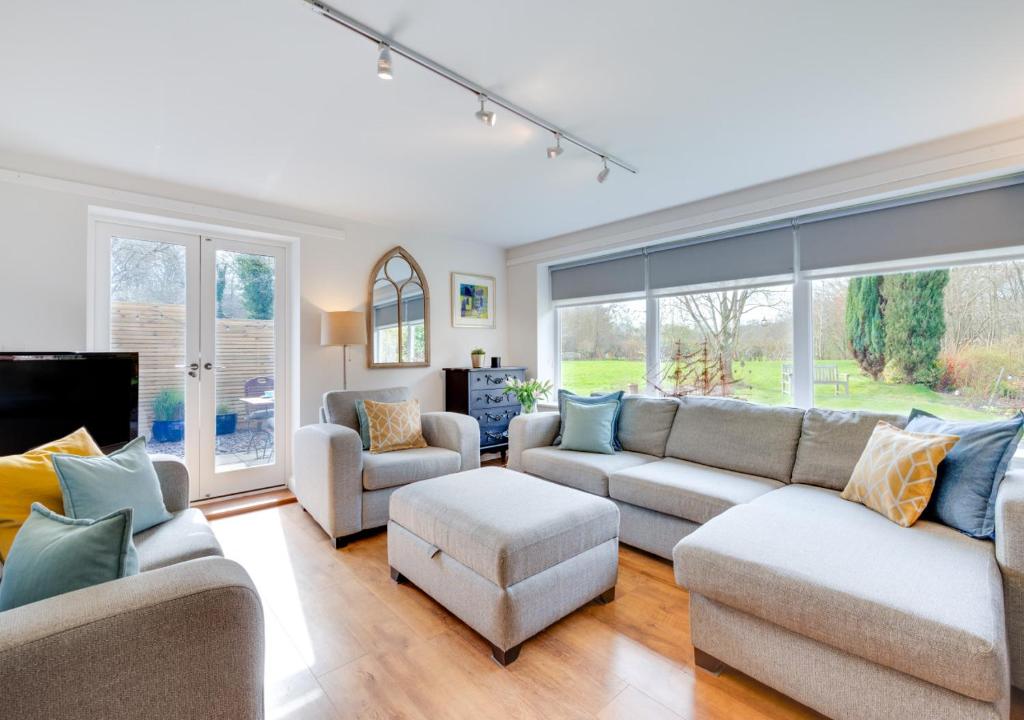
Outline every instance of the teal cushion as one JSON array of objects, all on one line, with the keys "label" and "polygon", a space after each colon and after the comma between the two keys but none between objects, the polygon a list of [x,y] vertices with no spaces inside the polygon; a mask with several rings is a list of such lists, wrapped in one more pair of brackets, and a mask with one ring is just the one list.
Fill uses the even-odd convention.
[{"label": "teal cushion", "polygon": [[595,453],[615,454],[614,440],[615,419],[619,409],[619,403],[615,401],[600,403],[583,403],[571,398],[564,403],[563,421],[564,425],[560,447],[564,450],[572,450]]},{"label": "teal cushion", "polygon": [[616,410],[613,422],[613,445],[616,450],[622,449],[618,439],[618,426],[621,409],[621,402],[624,392],[618,391],[603,395],[579,396],[568,390],[560,389],[558,395],[559,412],[562,417],[560,430],[552,444],[559,445],[565,426],[564,414],[566,401],[570,398],[578,403],[589,404],[607,403],[612,401],[616,402]]},{"label": "teal cushion", "polygon": [[139,437],[108,456],[85,457],[66,454],[53,454],[52,460],[62,491],[65,511],[71,518],[90,519],[102,517],[124,507],[132,507],[134,520],[133,533],[138,533],[170,519],[171,515],[165,507],[158,477],[152,462],[146,451],[145,437]]},{"label": "teal cushion", "polygon": [[1020,441],[1024,420],[1024,413],[1019,412],[1012,418],[990,422],[956,421],[943,420],[921,410],[913,409],[906,427],[907,431],[939,434],[956,435],[960,438],[938,467],[935,486],[925,515],[975,538],[992,539],[995,533],[994,517],[997,491]]},{"label": "teal cushion", "polygon": [[371,443],[369,425],[369,419],[366,412],[364,401],[360,399],[355,401],[355,408],[358,420],[359,432],[362,443],[362,449],[368,451],[370,448]]},{"label": "teal cushion", "polygon": [[58,595],[138,573],[139,567],[137,555],[132,539],[132,512],[130,508],[123,508],[98,519],[73,519],[54,513],[39,503],[33,503],[30,514],[16,535],[4,566],[3,578],[0,584],[0,612]]}]

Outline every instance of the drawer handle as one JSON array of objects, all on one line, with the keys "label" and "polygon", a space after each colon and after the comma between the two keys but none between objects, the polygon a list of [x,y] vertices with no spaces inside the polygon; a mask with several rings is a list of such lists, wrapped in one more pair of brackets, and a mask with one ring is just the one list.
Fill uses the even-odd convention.
[{"label": "drawer handle", "polygon": [[489,384],[498,385],[502,385],[506,381],[506,377],[497,377],[487,374],[485,377],[485,381]]},{"label": "drawer handle", "polygon": [[486,431],[485,434],[488,440],[503,440],[507,438],[507,432],[497,433]]},{"label": "drawer handle", "polygon": [[499,421],[505,418],[505,414],[500,414],[496,415],[491,413],[484,413],[486,419],[493,421]]},{"label": "drawer handle", "polygon": [[484,394],[488,403],[501,404],[506,401],[504,395],[493,396],[488,394]]}]

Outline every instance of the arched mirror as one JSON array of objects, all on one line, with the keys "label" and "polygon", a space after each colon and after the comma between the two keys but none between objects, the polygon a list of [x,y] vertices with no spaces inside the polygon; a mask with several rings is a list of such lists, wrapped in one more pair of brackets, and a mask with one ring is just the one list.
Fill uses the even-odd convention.
[{"label": "arched mirror", "polygon": [[380,258],[370,275],[367,318],[369,342],[368,367],[405,367],[429,365],[429,291],[425,277],[418,264],[406,250],[398,246]]}]

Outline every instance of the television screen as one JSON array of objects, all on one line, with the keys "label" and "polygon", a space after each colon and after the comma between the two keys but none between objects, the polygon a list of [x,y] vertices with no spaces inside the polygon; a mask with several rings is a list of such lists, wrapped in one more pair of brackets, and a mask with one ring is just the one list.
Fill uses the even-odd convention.
[{"label": "television screen", "polygon": [[116,449],[138,435],[138,353],[0,353],[0,455],[17,454],[59,438],[84,426],[100,447],[105,450]]}]

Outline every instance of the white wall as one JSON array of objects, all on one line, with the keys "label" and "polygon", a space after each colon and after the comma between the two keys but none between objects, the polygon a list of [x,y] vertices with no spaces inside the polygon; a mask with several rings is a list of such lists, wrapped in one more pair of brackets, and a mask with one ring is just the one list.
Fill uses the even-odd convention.
[{"label": "white wall", "polygon": [[[490,354],[505,355],[506,285],[504,250],[480,244],[450,242],[442,238],[404,235],[391,229],[345,220],[310,216],[322,229],[304,225],[301,213],[170,186],[164,195],[145,197],[76,182],[52,182],[47,179],[0,171],[0,350],[29,350],[48,351],[85,349],[87,337],[87,220],[90,205],[297,236],[298,278],[298,338],[294,354],[298,355],[297,423],[315,423],[322,393],[341,387],[341,349],[320,347],[320,310],[363,309],[369,272],[381,254],[400,243],[415,257],[424,270],[431,294],[431,368],[373,370],[366,368],[364,348],[350,348],[349,388],[374,388],[395,385],[410,385],[426,410],[443,409],[443,367],[468,365],[470,348],[482,345]],[[497,329],[457,329],[450,327],[449,272],[455,271],[497,276]],[[145,184],[124,180],[116,183],[121,187]],[[328,236],[341,229],[345,239]],[[262,217],[240,215],[257,210]],[[152,196],[153,183],[144,185]]]}]

